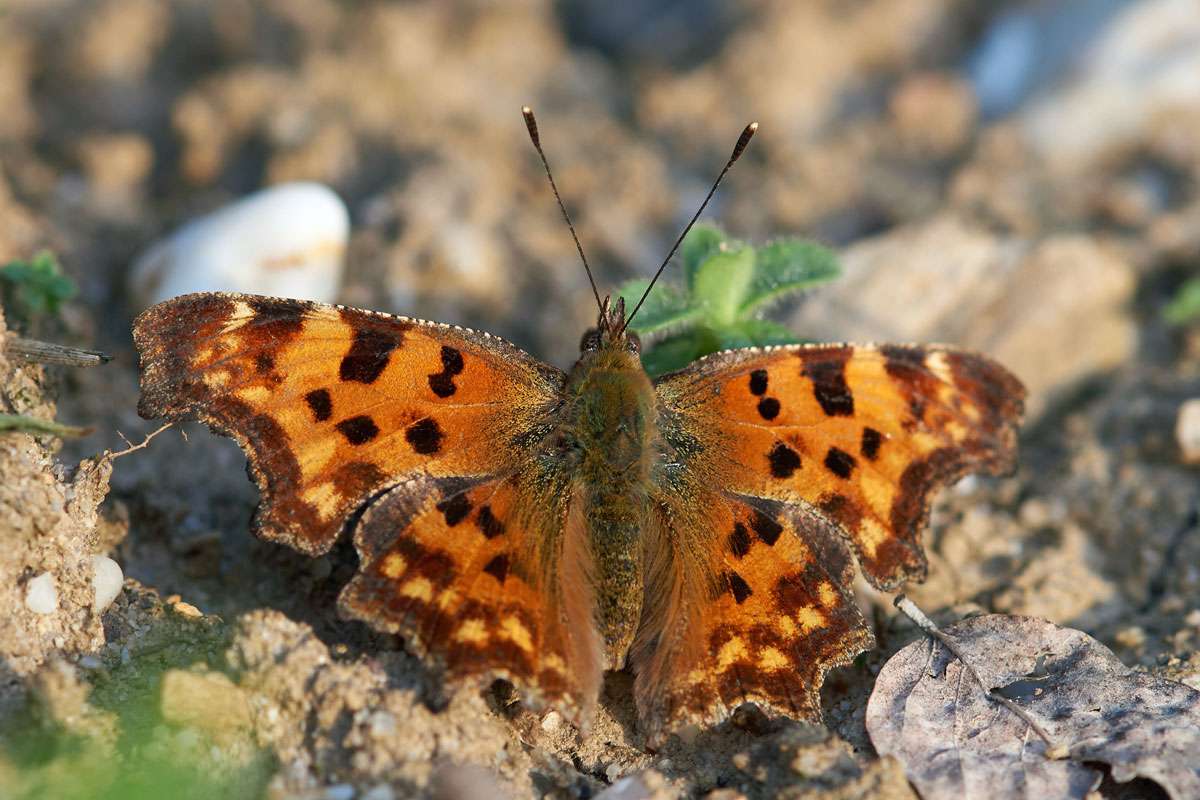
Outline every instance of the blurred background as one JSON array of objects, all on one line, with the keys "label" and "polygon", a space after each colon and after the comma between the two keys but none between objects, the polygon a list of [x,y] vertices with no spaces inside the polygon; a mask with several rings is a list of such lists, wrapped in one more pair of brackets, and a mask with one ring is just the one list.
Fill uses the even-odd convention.
[{"label": "blurred background", "polygon": [[[1200,544],[1195,465],[1200,459],[1200,14],[1196,0],[949,1],[945,0],[776,0],[376,2],[350,0],[0,0],[0,264],[52,250],[79,294],[27,333],[112,354],[105,368],[50,372],[60,420],[94,429],[59,452],[66,464],[156,428],[139,418],[131,320],[164,286],[231,285],[289,265],[292,237],[315,236],[301,259],[318,264],[325,299],[489,330],[564,368],[595,313],[591,291],[520,119],[523,103],[536,108],[544,146],[603,290],[652,272],[700,201],[747,121],[762,127],[703,217],[744,241],[806,236],[838,251],[843,278],[771,312],[802,336],[818,340],[945,341],[985,351],[1017,373],[1032,391],[1018,475],[1003,480],[966,480],[939,502],[930,541],[931,579],[912,593],[927,608],[1040,615],[1094,634],[1123,658],[1200,686]],[[286,788],[343,779],[365,787],[403,762],[428,779],[426,729],[489,732],[473,746],[492,759],[512,734],[501,717],[429,716],[402,691],[379,689],[412,739],[348,746],[342,720],[363,706],[350,687],[387,678],[406,688],[424,673],[399,648],[335,619],[333,598],[355,568],[350,550],[312,561],[245,533],[255,496],[233,442],[172,432],[118,464],[93,549],[112,554],[132,580],[104,622],[106,666],[162,656],[162,598],[244,625],[237,644],[268,676],[281,640],[356,677],[314,691],[298,666],[292,695],[265,678],[284,719],[254,729]],[[586,752],[534,721],[526,733],[562,758],[554,779],[596,788],[647,761],[637,746],[600,739]],[[860,721],[870,679],[860,666],[831,681],[830,723],[865,769],[874,761]],[[724,760],[697,779],[685,742],[668,774],[710,789],[738,772]],[[227,207],[255,191],[303,180],[329,186],[270,205]],[[529,759],[521,754],[501,770],[528,783]],[[196,635],[215,664],[228,645]],[[890,607],[875,617],[886,656]]]},{"label": "blurred background", "polygon": [[351,231],[338,298],[344,302],[477,326],[506,335],[549,361],[568,364],[593,307],[581,270],[527,139],[518,108],[534,105],[561,188],[604,286],[651,271],[694,209],[746,121],[760,120],[761,132],[706,214],[740,239],[803,235],[843,249],[849,277],[800,311],[794,323],[812,338],[944,338],[993,351],[1041,391],[1132,356],[1140,344],[1130,316],[1139,287],[1173,288],[1194,265],[1200,242],[1200,16],[1191,0],[1080,0],[1024,3],[861,0],[854,2],[475,2],[398,3],[321,0],[5,0],[0,21],[0,260],[52,247],[82,288],[77,331],[108,350],[127,353],[129,320],[139,310],[129,271],[134,259],[176,226],[261,187],[300,179],[332,186],[348,206]]}]

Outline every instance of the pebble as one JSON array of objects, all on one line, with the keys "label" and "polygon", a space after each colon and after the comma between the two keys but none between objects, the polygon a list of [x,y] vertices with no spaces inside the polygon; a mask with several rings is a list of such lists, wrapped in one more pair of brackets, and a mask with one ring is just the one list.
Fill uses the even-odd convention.
[{"label": "pebble", "polygon": [[204,291],[232,291],[328,302],[335,300],[342,274],[343,260],[349,232],[349,216],[343,201],[329,188],[319,183],[295,182],[264,189],[188,223],[145,250],[132,267],[132,282],[138,303],[148,305],[185,293]]},{"label": "pebble", "polygon": [[110,607],[122,590],[124,577],[120,566],[112,559],[101,555],[97,555],[92,558],[93,573],[92,582],[94,595],[93,604],[93,611],[98,614],[102,613]]},{"label": "pebble", "polygon": [[30,611],[40,614],[52,614],[58,609],[58,595],[55,580],[52,574],[45,571],[28,582],[26,589],[25,605]]},{"label": "pebble", "polygon": [[1200,398],[1193,398],[1182,403],[1178,412],[1175,429],[1175,434],[1182,458],[1185,463],[1192,464],[1200,463]]},{"label": "pebble", "polygon": [[173,611],[178,614],[185,617],[196,619],[203,617],[203,613],[192,604],[180,600],[170,605]]},{"label": "pebble", "polygon": [[355,788],[350,784],[343,784],[330,785],[325,791],[323,797],[327,800],[353,800],[356,794]]},{"label": "pebble", "polygon": [[378,738],[384,738],[389,737],[395,734],[397,725],[395,717],[391,713],[384,711],[377,711],[372,713],[369,719],[369,726],[372,735]]},{"label": "pebble", "polygon": [[552,732],[556,730],[561,726],[562,721],[562,717],[557,711],[549,711],[543,718],[541,722],[541,728],[546,732]]}]

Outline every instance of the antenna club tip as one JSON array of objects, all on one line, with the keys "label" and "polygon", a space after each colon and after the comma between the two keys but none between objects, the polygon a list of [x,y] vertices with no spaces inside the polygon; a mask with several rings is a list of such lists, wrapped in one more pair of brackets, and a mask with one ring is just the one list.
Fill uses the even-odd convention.
[{"label": "antenna club tip", "polygon": [[521,108],[522,115],[527,117],[531,116],[533,112],[531,107],[528,105],[523,105]]},{"label": "antenna club tip", "polygon": [[759,123],[757,121],[753,121],[747,126],[747,130],[753,133],[757,131],[759,127]]}]

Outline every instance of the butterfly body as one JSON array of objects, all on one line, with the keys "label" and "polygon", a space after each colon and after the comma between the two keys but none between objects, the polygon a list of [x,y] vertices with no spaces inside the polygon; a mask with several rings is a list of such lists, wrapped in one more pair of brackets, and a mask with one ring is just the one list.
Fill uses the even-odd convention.
[{"label": "butterfly body", "polygon": [[366,311],[279,299],[215,293],[179,297],[149,309],[134,323],[142,370],[140,415],[202,420],[241,444],[263,497],[254,525],[259,535],[313,554],[327,551],[343,532],[353,536],[361,566],[338,600],[344,614],[403,637],[410,648],[456,686],[507,678],[535,706],[553,705],[584,725],[597,701],[605,669],[633,668],[639,720],[652,740],[687,722],[715,723],[749,700],[773,714],[819,720],[822,676],[869,646],[872,638],[848,591],[856,561],[869,582],[886,589],[925,573],[921,539],[933,490],[969,472],[1010,469],[1024,390],[1014,376],[984,357],[940,346],[807,345],[726,351],[652,381],[640,364],[636,337],[624,333],[622,304],[603,311],[575,366],[566,374],[485,333]]},{"label": "butterfly body", "polygon": [[605,339],[593,351],[585,352],[568,376],[566,386],[568,418],[564,426],[572,442],[575,461],[575,493],[590,545],[596,590],[596,618],[605,646],[605,665],[612,670],[623,667],[636,633],[643,603],[644,577],[643,530],[647,523],[648,489],[657,438],[655,390],[639,359],[636,349],[628,348],[626,340]]}]

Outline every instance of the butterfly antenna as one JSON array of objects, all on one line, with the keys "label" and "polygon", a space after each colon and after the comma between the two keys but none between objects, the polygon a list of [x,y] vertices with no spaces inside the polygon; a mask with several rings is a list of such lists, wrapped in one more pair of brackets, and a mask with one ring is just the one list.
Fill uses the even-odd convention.
[{"label": "butterfly antenna", "polygon": [[632,311],[627,317],[621,333],[625,331],[634,317],[645,301],[656,282],[678,249],[683,240],[697,221],[714,194],[722,180],[733,165],[740,157],[758,128],[758,122],[751,122],[742,132],[736,144],[730,157],[716,179],[700,206],[677,239],[671,249],[654,275],[647,288]]},{"label": "butterfly antenna", "polygon": [[580,257],[582,261],[599,310],[602,318],[607,317],[591,270],[567,210],[558,190],[549,165],[540,143],[540,139],[536,121],[532,109],[528,106],[523,106],[522,112],[530,138],[540,158],[554,195],[564,219],[569,229]]}]

